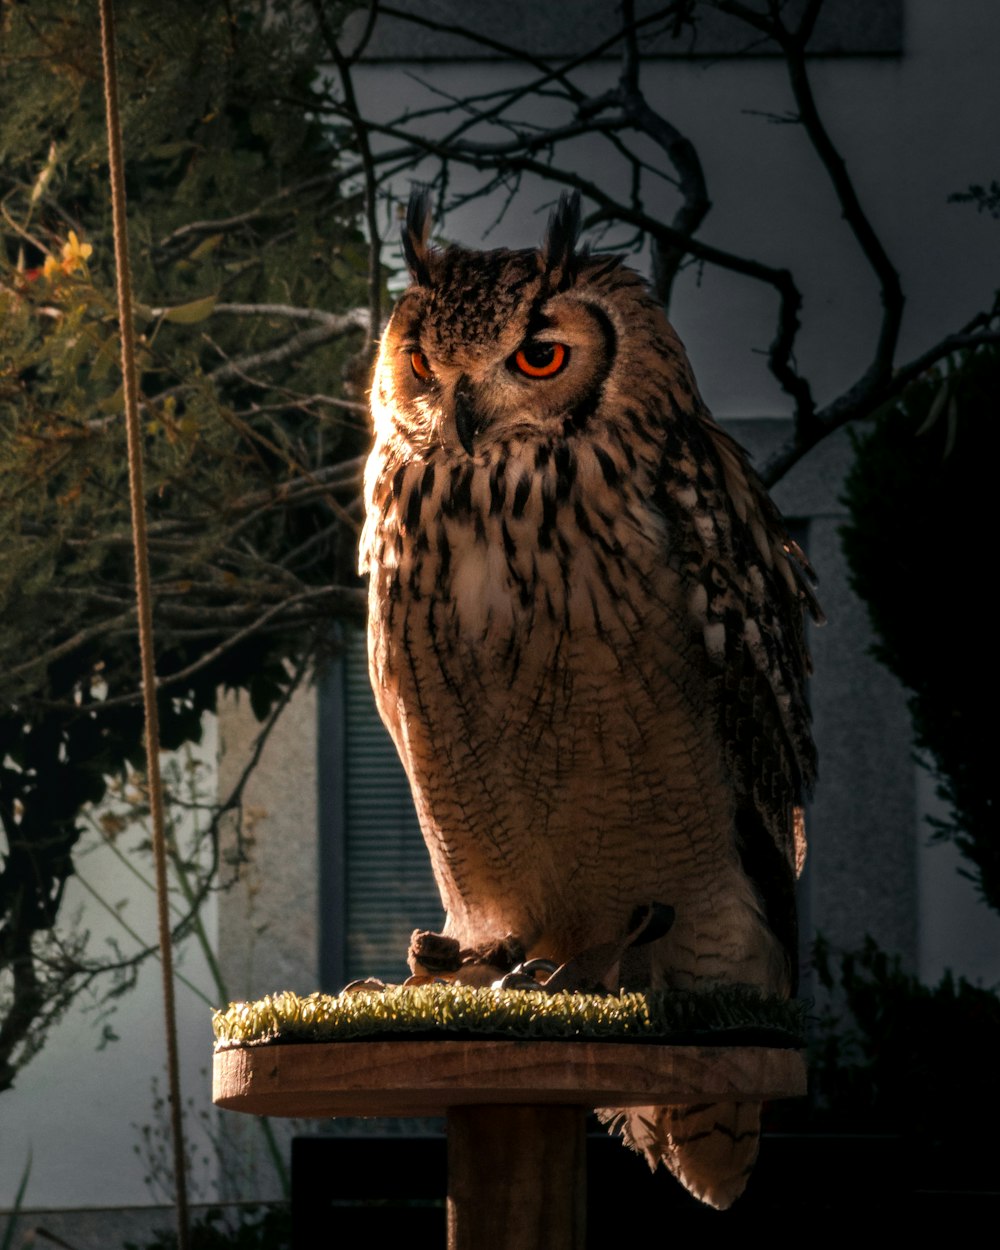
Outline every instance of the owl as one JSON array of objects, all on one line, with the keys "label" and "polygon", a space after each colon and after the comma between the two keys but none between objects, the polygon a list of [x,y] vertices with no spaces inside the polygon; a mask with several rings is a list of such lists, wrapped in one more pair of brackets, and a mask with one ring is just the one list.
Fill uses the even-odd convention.
[{"label": "owl", "polygon": [[[794,989],[797,954],[794,886],[805,855],[801,804],[816,770],[804,689],[809,667],[803,611],[817,612],[808,565],[740,448],[707,412],[680,341],[642,278],[616,257],[579,249],[579,200],[562,198],[538,249],[480,251],[430,246],[427,201],[412,197],[402,238],[412,283],[397,303],[381,343],[371,393],[375,443],[366,467],[361,569],[369,575],[369,660],[376,701],[408,775],[447,918],[442,940],[493,970],[525,956],[583,968],[585,952],[605,952],[604,986],[702,988],[738,982],[784,996]],[[758,1150],[759,1107],[738,1103],[604,1111],[654,1167],[660,1160],[702,1201],[724,1209],[741,1193]],[[641,947],[629,948],[629,933],[653,904],[674,921]]]}]

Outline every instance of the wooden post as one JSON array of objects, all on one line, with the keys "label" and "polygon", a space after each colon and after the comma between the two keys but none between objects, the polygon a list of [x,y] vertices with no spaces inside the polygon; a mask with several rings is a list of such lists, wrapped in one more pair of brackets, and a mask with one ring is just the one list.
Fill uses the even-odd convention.
[{"label": "wooden post", "polygon": [[684,1104],[719,1101],[757,1102],[806,1092],[805,1062],[798,1051],[763,1047],[704,1047],[568,1041],[374,1041],[235,1046],[215,1052],[213,1099],[218,1106],[257,1115],[302,1116],[416,1116],[448,1114],[448,1250],[585,1250],[585,1108]]},{"label": "wooden post", "polygon": [[583,1250],[585,1243],[585,1112],[582,1107],[554,1105],[485,1105],[450,1107],[448,1113],[448,1250],[534,1250]]}]

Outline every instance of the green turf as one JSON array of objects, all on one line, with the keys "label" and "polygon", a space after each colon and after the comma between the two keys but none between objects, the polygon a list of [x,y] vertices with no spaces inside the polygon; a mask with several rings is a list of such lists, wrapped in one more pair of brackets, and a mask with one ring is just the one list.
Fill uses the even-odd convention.
[{"label": "green turf", "polygon": [[409,988],[392,986],[383,991],[361,991],[335,996],[317,993],[302,997],[290,992],[277,993],[251,1003],[234,1003],[215,1014],[213,1021],[217,1048],[261,1043],[431,1037],[438,1038],[500,1037],[523,1040],[758,1042],[789,1046],[799,1044],[804,1028],[805,1004],[761,995],[750,987],[732,986],[697,993],[670,991],[601,996],[577,993],[490,989],[433,984]]}]

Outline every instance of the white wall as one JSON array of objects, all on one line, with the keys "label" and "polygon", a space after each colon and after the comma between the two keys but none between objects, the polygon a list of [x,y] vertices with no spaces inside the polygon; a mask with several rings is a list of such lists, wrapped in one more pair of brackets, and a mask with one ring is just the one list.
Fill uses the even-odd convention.
[{"label": "white wall", "polygon": [[[152,959],[143,966],[136,988],[118,1000],[115,1012],[106,1020],[120,1039],[97,1050],[102,1030],[96,1012],[79,1000],[50,1032],[43,1050],[19,1073],[14,1088],[0,1095],[0,1211],[11,1205],[30,1152],[31,1172],[23,1203],[31,1208],[147,1204],[158,1196],[144,1184],[145,1165],[135,1152],[142,1126],[165,1123],[153,1110],[152,1082],[156,1077],[161,1096],[167,1088],[160,964]],[[195,1189],[214,1193],[214,1163],[205,1167],[205,1135],[197,1131],[198,1113],[210,1107],[211,1008],[181,982],[175,988],[184,1103],[195,1104],[187,1118],[192,1127],[196,1161],[193,1176]],[[113,906],[128,898],[122,917],[148,942],[156,942],[155,906],[151,895],[109,850],[98,847],[79,860],[79,874]],[[79,916],[77,930],[90,930],[89,952],[96,957],[110,955],[107,939],[116,939],[125,955],[136,949],[136,943],[73,877],[68,880],[62,917]],[[213,1000],[212,981],[204,961],[190,939],[180,950],[176,970]],[[199,756],[214,765],[216,749],[215,718],[208,718]],[[210,897],[202,917],[212,939],[216,940],[216,904]],[[135,857],[136,866],[151,878],[150,857],[145,853]],[[130,845],[139,839],[123,835],[123,842]]]}]

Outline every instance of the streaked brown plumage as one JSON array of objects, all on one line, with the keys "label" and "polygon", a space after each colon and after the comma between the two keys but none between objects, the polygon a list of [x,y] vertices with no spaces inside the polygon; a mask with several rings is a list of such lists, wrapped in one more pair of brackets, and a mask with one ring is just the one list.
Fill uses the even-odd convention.
[{"label": "streaked brown plumage", "polygon": [[[479,252],[428,247],[426,203],[413,199],[403,240],[414,283],[400,299],[383,339],[372,390],[375,442],[366,473],[367,516],[360,563],[370,574],[369,649],[375,698],[405,765],[447,915],[446,931],[463,946],[486,950],[513,933],[529,955],[563,961],[623,935],[636,907],[656,900],[676,909],[672,930],[649,947],[648,984],[688,987],[739,981],[787,995],[793,987],[796,952],[794,883],[804,855],[800,802],[815,772],[805,696],[804,605],[815,609],[804,561],[739,447],[712,420],[701,400],[682,346],[640,277],[614,259],[576,252],[577,205],[564,199],[539,250]],[[757,1152],[758,1108],[733,1104],[691,1109],[640,1108],[625,1115],[624,1135],[654,1163],[661,1157],[693,1193],[714,1205],[727,1207],[740,1192]]]}]

